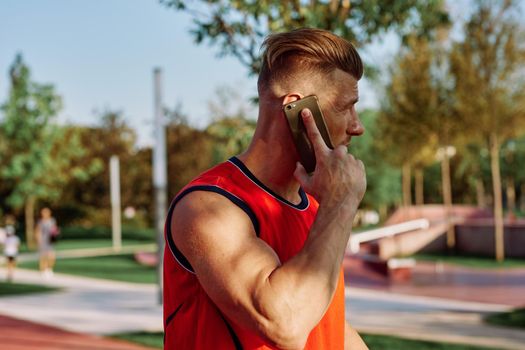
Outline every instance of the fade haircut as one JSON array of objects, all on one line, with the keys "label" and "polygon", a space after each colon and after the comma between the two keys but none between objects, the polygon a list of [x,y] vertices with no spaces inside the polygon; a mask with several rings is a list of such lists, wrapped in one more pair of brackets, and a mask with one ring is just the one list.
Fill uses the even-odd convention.
[{"label": "fade haircut", "polygon": [[357,80],[363,76],[363,63],[354,46],[346,40],[328,31],[310,28],[303,28],[288,32],[269,35],[264,41],[261,47],[264,51],[262,65],[258,80],[258,89],[260,95],[264,90],[273,88],[278,84],[286,84],[287,79],[293,79],[297,73],[315,73],[328,74],[337,69],[347,72]]}]

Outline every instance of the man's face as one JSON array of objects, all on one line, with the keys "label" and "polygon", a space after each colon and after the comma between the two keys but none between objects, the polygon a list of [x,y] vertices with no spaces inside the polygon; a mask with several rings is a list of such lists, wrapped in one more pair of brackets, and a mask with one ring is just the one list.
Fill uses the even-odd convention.
[{"label": "man's face", "polygon": [[336,68],[329,76],[324,87],[318,90],[321,92],[318,95],[323,113],[334,146],[349,144],[352,136],[361,136],[364,132],[364,128],[355,109],[359,97],[357,80],[349,74]]}]

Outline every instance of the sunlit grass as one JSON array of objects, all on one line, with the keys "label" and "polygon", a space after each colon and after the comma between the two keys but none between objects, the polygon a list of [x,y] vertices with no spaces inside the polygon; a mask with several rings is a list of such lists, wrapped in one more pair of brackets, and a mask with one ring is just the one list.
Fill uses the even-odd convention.
[{"label": "sunlit grass", "polygon": [[[24,295],[27,294],[53,292],[60,290],[59,288],[50,287],[41,285],[27,284],[23,283],[9,282],[0,281],[0,297]],[[16,277],[16,270],[15,272],[15,279]]]},{"label": "sunlit grass", "polygon": [[[55,271],[61,273],[97,278],[137,283],[156,283],[156,271],[155,267],[144,266],[136,262],[132,254],[126,254],[124,255],[115,255],[91,257],[59,259],[56,264]],[[20,267],[32,269],[38,269],[38,262],[34,261],[20,263]]]},{"label": "sunlit grass", "polygon": [[[362,334],[363,339],[371,350],[497,350],[492,348],[470,345],[465,345],[448,343],[414,340],[391,336],[368,334]],[[112,335],[114,337],[143,345],[154,347],[159,349],[163,348],[163,332],[135,332],[133,333],[124,333]]]},{"label": "sunlit grass", "polygon": [[163,347],[163,332],[134,332],[130,333],[123,333],[115,334],[110,337],[112,337],[143,345],[155,348],[162,349]]},{"label": "sunlit grass", "polygon": [[509,258],[505,259],[502,263],[498,262],[493,258],[487,257],[466,256],[448,255],[445,253],[440,254],[436,253],[434,254],[417,254],[413,256],[416,260],[440,262],[467,267],[476,268],[518,268],[520,267],[525,268],[525,259]]},{"label": "sunlit grass", "polygon": [[[77,239],[73,240],[61,240],[57,242],[54,246],[57,251],[73,249],[80,249],[103,248],[108,248],[112,247],[112,241],[107,239]],[[139,240],[125,239],[127,240],[122,240],[122,246],[128,246],[150,244],[152,243]],[[20,248],[20,252],[22,253],[33,252],[27,248],[27,244],[23,243]]]},{"label": "sunlit grass", "polygon": [[508,312],[499,313],[490,315],[485,318],[485,321],[492,324],[510,327],[522,328],[525,329],[525,308],[520,308],[512,311]]}]

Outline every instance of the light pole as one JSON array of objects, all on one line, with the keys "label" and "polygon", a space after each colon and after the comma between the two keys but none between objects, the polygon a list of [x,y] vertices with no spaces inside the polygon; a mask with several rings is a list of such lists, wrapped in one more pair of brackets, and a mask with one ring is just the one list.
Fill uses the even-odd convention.
[{"label": "light pole", "polygon": [[164,222],[166,217],[167,195],[167,175],[166,152],[166,145],[165,124],[162,105],[162,70],[158,67],[154,69],[154,106],[155,132],[154,130],[155,140],[153,154],[153,182],[155,202],[155,226],[157,234],[157,258],[158,256],[157,271],[159,305],[162,301],[163,259],[164,243]]},{"label": "light pole", "polygon": [[112,214],[112,238],[113,250],[118,253],[121,249],[121,200],[120,181],[119,160],[118,156],[113,155],[110,159],[110,191]]}]

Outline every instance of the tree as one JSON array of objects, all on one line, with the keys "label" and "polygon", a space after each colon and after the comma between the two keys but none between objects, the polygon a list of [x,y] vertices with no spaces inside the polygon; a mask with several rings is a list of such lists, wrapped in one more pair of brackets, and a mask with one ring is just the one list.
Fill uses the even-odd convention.
[{"label": "tree", "polygon": [[456,109],[460,111],[465,128],[478,131],[478,140],[486,144],[490,153],[494,203],[496,259],[501,262],[504,258],[503,215],[502,200],[502,187],[500,171],[500,148],[505,141],[525,128],[525,87],[523,83],[524,73],[523,66],[525,50],[519,39],[523,32],[519,24],[516,13],[516,2],[508,0],[503,2],[478,2],[475,11],[465,25],[464,32],[464,39],[454,45],[451,55],[452,71],[455,77]]},{"label": "tree", "polygon": [[63,208],[75,213],[74,223],[89,225],[105,225],[110,223],[110,211],[109,160],[112,155],[119,156],[121,179],[121,202],[123,207],[130,206],[147,210],[151,201],[151,188],[147,186],[151,181],[151,167],[147,162],[148,154],[139,154],[135,147],[137,137],[135,131],[128,125],[122,112],[108,109],[99,113],[100,125],[91,127],[76,127],[73,132],[77,134],[84,152],[76,161],[75,165],[79,166],[83,164],[90,172],[85,176],[74,179],[67,184],[62,204]]},{"label": "tree", "polygon": [[[485,185],[490,176],[490,167],[487,162],[488,150],[480,144],[471,142],[472,133],[470,133],[470,137],[466,140],[459,142],[460,147],[458,150],[460,161],[456,172],[461,176],[466,177],[466,180],[470,188],[474,191],[476,200],[475,201],[479,208],[487,208],[487,197],[485,187]],[[489,177],[485,176],[489,173]]]},{"label": "tree", "polygon": [[68,162],[69,152],[61,152],[61,160],[55,157],[57,150],[54,146],[56,142],[61,136],[60,129],[53,124],[54,118],[61,107],[61,98],[56,94],[53,86],[49,84],[41,84],[31,81],[30,70],[23,60],[22,55],[18,54],[9,70],[11,86],[8,98],[1,108],[4,114],[4,118],[1,125],[1,133],[4,139],[2,147],[8,149],[0,158],[1,167],[0,176],[8,189],[7,204],[17,210],[25,205],[25,223],[27,243],[31,248],[34,244],[33,230],[34,226],[34,207],[36,199],[51,198],[59,195],[61,179],[57,177]]},{"label": "tree", "polygon": [[269,33],[278,32],[304,27],[311,27],[329,30],[349,40],[359,46],[368,43],[375,37],[391,29],[396,30],[403,35],[416,31],[420,35],[431,35],[432,29],[441,24],[448,23],[448,15],[443,9],[443,0],[407,0],[387,1],[380,4],[375,1],[360,1],[353,3],[349,0],[311,1],[289,0],[285,1],[267,0],[260,1],[222,0],[202,0],[198,1],[180,0],[159,0],[165,6],[189,13],[195,23],[191,32],[197,43],[208,42],[219,47],[219,55],[233,55],[253,74],[258,74],[261,65],[259,49],[264,37]]},{"label": "tree", "polygon": [[403,205],[411,205],[411,168],[416,168],[416,175],[417,203],[422,205],[422,169],[434,162],[434,156],[438,142],[438,138],[432,126],[427,124],[436,117],[439,99],[432,74],[433,56],[428,42],[422,38],[410,37],[407,47],[401,49],[399,57],[391,69],[391,80],[385,89],[386,97],[383,103],[379,124],[381,129],[380,144],[391,164],[402,167],[403,171]]},{"label": "tree", "polygon": [[250,143],[255,130],[256,124],[255,118],[251,118],[250,113],[250,108],[237,89],[229,86],[223,86],[216,90],[216,96],[208,102],[209,113],[213,121],[207,127],[205,131],[213,138],[212,163],[216,164],[242,152],[248,147]]},{"label": "tree", "polygon": [[367,179],[367,190],[361,203],[361,207],[378,210],[382,219],[386,218],[387,210],[391,207],[398,204],[400,200],[400,172],[384,161],[384,157],[378,148],[376,143],[379,138],[378,121],[379,112],[371,110],[365,110],[359,115],[365,129],[365,133],[361,136],[353,139],[348,151],[359,159],[362,160],[366,167]]},{"label": "tree", "polygon": [[188,117],[183,113],[181,105],[177,105],[173,110],[166,110],[166,114],[168,118],[169,122],[167,126],[168,172],[168,198],[172,198],[190,181],[213,164],[213,146],[215,141],[212,136],[205,131],[191,127],[188,123]]}]

